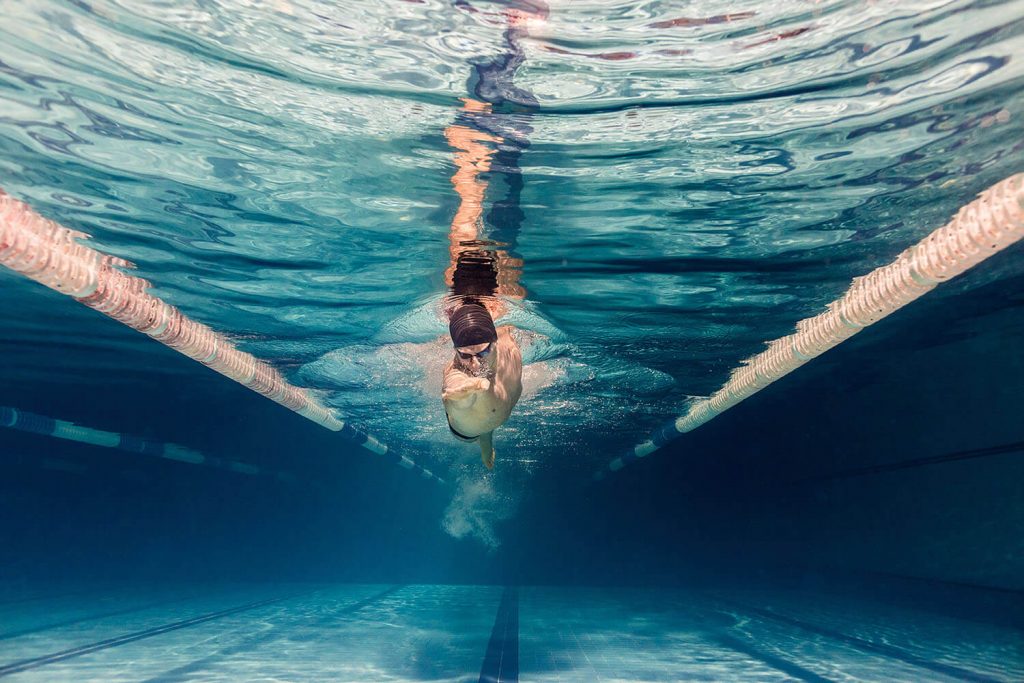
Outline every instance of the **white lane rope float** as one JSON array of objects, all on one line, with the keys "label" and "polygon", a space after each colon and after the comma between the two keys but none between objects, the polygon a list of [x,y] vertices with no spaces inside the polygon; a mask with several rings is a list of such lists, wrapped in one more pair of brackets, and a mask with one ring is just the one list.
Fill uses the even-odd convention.
[{"label": "white lane rope float", "polygon": [[36,213],[31,207],[0,190],[0,264],[104,314],[134,329],[314,422],[375,453],[386,457],[405,468],[416,471],[426,479],[444,483],[442,479],[404,455],[395,452],[373,436],[352,428],[305,390],[289,383],[273,367],[240,350],[225,336],[183,314],[175,307],[148,293],[150,282],[120,270],[132,266],[129,262],[100,252],[80,242],[87,235],[64,227]]},{"label": "white lane rope float", "polygon": [[1024,172],[1009,177],[985,190],[973,201],[960,209],[952,220],[897,256],[895,261],[854,280],[844,295],[828,305],[825,312],[797,323],[795,333],[769,342],[765,351],[748,359],[732,371],[729,380],[711,396],[691,403],[687,411],[626,453],[612,460],[593,477],[600,479],[657,450],[680,436],[695,429],[811,360],[935,288],[939,284],[961,274],[1024,237]]}]

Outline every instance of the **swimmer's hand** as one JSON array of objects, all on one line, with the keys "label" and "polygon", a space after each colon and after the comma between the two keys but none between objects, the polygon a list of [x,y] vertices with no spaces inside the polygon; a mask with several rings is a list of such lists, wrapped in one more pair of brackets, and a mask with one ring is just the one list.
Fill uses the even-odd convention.
[{"label": "swimmer's hand", "polygon": [[490,380],[486,378],[469,377],[460,373],[458,376],[448,378],[442,391],[442,400],[447,401],[457,401],[464,400],[471,397],[475,394],[486,391],[490,389]]},{"label": "swimmer's hand", "polygon": [[481,450],[481,458],[484,465],[488,470],[493,470],[495,461],[496,454],[493,448],[485,449],[482,445]]},{"label": "swimmer's hand", "polygon": [[480,435],[479,441],[481,452],[481,459],[484,466],[489,470],[493,470],[496,456],[493,446],[493,431]]}]

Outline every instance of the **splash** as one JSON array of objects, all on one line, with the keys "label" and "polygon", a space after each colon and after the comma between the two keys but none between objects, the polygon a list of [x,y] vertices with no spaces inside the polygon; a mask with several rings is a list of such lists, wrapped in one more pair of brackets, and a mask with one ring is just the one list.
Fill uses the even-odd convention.
[{"label": "splash", "polygon": [[446,533],[457,539],[474,538],[488,548],[493,553],[501,544],[494,527],[498,522],[509,519],[515,512],[516,505],[514,500],[495,491],[493,484],[493,477],[481,477],[479,473],[466,472],[459,476],[455,495],[445,511],[442,521],[442,526]]}]

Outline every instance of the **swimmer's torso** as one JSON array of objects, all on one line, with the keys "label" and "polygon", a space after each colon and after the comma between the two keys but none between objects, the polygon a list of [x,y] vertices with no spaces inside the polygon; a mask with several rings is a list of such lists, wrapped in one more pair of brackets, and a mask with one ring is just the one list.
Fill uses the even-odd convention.
[{"label": "swimmer's torso", "polygon": [[522,364],[520,350],[511,335],[509,327],[503,326],[497,330],[498,338],[495,345],[496,363],[494,376],[490,380],[469,375],[451,362],[445,370],[442,391],[442,398],[450,425],[456,432],[467,437],[475,437],[494,430],[507,420],[522,392]]}]

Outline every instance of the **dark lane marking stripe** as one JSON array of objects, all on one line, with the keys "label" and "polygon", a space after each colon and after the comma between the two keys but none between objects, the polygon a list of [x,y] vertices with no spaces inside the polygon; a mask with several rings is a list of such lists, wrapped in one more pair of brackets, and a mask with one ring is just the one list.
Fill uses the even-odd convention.
[{"label": "dark lane marking stripe", "polygon": [[[195,674],[208,669],[209,665],[231,655],[249,651],[280,636],[280,626],[275,626],[268,632],[263,633],[210,655],[193,661],[148,679],[142,683],[175,683],[181,681],[195,680]],[[406,585],[396,585],[368,597],[358,602],[346,606],[309,621],[310,626],[328,624],[344,616],[350,615],[402,589]]]},{"label": "dark lane marking stripe", "polygon": [[808,683],[834,683],[829,679],[825,678],[786,659],[757,649],[750,645],[730,636],[722,634],[715,638],[723,646],[744,654],[792,677]]},{"label": "dark lane marking stripe", "polygon": [[884,602],[889,605],[897,604],[915,611],[937,614],[952,619],[1024,631],[1024,591],[1014,589],[927,577],[903,575],[876,571],[851,571],[833,573],[846,580],[854,579],[853,590],[862,592],[873,600]]},{"label": "dark lane marking stripe", "polygon": [[386,589],[370,596],[358,602],[326,615],[325,614],[311,623],[318,625],[327,624],[334,621],[341,616],[347,616],[387,597],[405,588],[407,584],[399,584]]},{"label": "dark lane marking stripe", "polygon": [[519,663],[518,646],[519,642],[518,587],[506,587],[503,592],[479,677],[479,683],[519,683]]},{"label": "dark lane marking stripe", "polygon": [[942,455],[919,458],[846,470],[799,480],[791,484],[803,484],[852,478],[950,462],[993,456],[1024,451],[1024,441],[989,447],[955,452]]},{"label": "dark lane marking stripe", "polygon": [[987,683],[999,683],[997,679],[951,665],[929,660],[897,647],[873,642],[815,625],[765,609],[732,603],[741,610],[750,613],[818,635],[847,644],[863,651],[878,654],[957,679]]},{"label": "dark lane marking stripe", "polygon": [[116,637],[38,657],[22,660],[0,667],[0,677],[36,668],[57,662],[144,639],[207,622],[234,614],[287,600],[313,591],[303,592],[249,603],[236,607],[219,611],[145,630]]},{"label": "dark lane marking stripe", "polygon": [[0,633],[0,641],[6,640],[53,629],[105,618],[124,615],[170,604],[184,602],[194,599],[199,596],[194,595],[186,598],[178,597],[97,614],[55,622],[8,632]]},{"label": "dark lane marking stripe", "polygon": [[830,573],[843,579],[866,580],[872,581],[872,587],[877,586],[880,580],[900,584],[901,588],[915,584],[926,586],[931,590],[939,589],[946,591],[965,591],[990,598],[1007,599],[1016,601],[1024,597],[1024,589],[1012,588],[924,576],[919,576],[874,570],[831,571]]}]

